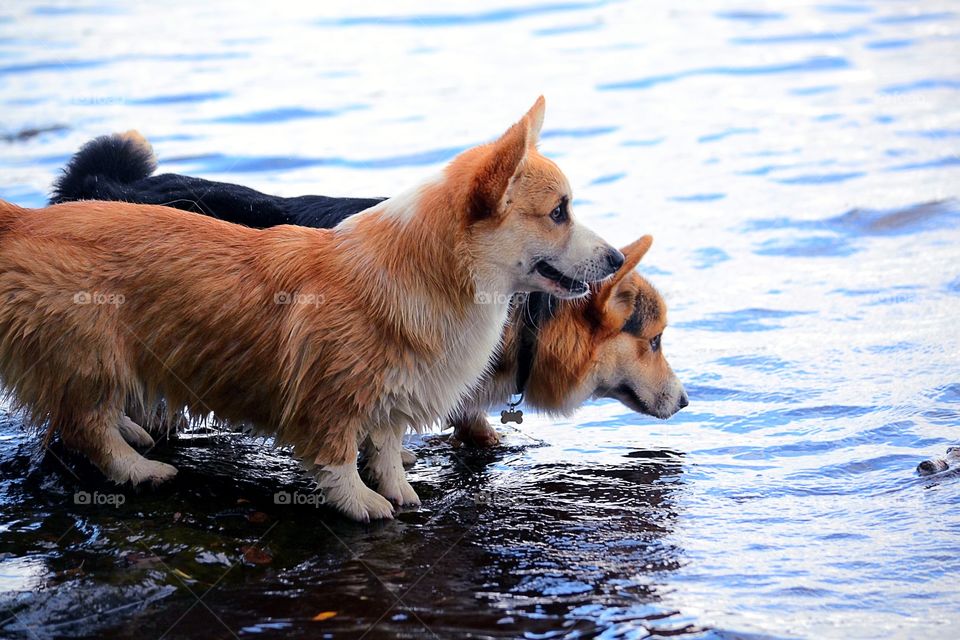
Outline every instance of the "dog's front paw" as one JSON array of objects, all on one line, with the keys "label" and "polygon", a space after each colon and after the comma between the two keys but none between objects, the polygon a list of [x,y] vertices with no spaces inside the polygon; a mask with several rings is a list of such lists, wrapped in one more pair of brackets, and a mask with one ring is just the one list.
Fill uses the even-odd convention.
[{"label": "dog's front paw", "polygon": [[402,477],[398,477],[388,481],[381,482],[378,486],[378,492],[388,500],[398,506],[419,506],[421,502],[416,492],[407,480]]},{"label": "dog's front paw", "polygon": [[125,469],[129,480],[133,485],[148,484],[152,486],[156,486],[173,479],[178,473],[177,468],[169,464],[141,457]]},{"label": "dog's front paw", "polygon": [[344,513],[353,519],[364,522],[380,519],[393,519],[393,505],[386,499],[375,491],[365,487],[356,500],[343,507]]},{"label": "dog's front paw", "polygon": [[[365,485],[361,480],[355,458],[341,465],[324,465],[315,470],[317,483],[324,497],[324,502],[340,511],[347,516],[357,521],[366,522],[377,519],[393,519],[393,507],[388,500]],[[377,461],[375,456],[373,462]]]}]

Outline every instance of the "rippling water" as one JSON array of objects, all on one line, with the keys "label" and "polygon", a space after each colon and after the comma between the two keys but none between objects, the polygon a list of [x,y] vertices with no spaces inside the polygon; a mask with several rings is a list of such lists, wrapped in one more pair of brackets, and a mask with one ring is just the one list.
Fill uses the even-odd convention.
[{"label": "rippling water", "polygon": [[954,2],[666,2],[529,2],[511,5],[383,3],[235,7],[233,3],[67,4],[24,2],[0,7],[0,198],[40,206],[57,171],[80,144],[95,135],[136,127],[153,140],[164,170],[239,182],[278,194],[390,195],[433,172],[458,151],[498,134],[544,92],[549,105],[541,149],[560,163],[575,187],[577,214],[609,239],[625,243],[649,231],[657,241],[640,269],[664,292],[672,311],[664,349],[689,390],[692,405],[666,423],[641,417],[612,402],[591,403],[570,420],[530,419],[495,452],[456,451],[441,437],[415,440],[421,459],[411,474],[425,506],[390,523],[361,528],[313,507],[274,505],[275,491],[310,491],[287,456],[242,436],[191,437],[157,452],[182,470],[173,487],[156,493],[126,491],[121,507],[75,505],[76,490],[115,492],[79,461],[66,459],[76,478],[7,415],[0,428],[0,635],[33,637],[280,637],[356,636],[525,637],[885,637],[950,636],[960,605],[960,475],[917,478],[916,463],[957,443],[960,417],[960,10]]}]

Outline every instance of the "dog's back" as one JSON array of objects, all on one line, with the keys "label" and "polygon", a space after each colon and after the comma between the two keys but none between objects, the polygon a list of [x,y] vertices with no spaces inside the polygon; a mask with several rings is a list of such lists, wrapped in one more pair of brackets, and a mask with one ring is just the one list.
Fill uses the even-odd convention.
[{"label": "dog's back", "polygon": [[169,206],[256,228],[264,228],[286,224],[323,228],[332,228],[345,218],[382,202],[385,198],[345,198],[310,195],[288,198],[266,194],[244,186],[176,174],[150,175],[156,170],[157,164],[151,145],[136,130],[124,133],[98,137],[85,144],[72,158],[54,184],[50,202],[54,204],[78,200],[104,200]]}]

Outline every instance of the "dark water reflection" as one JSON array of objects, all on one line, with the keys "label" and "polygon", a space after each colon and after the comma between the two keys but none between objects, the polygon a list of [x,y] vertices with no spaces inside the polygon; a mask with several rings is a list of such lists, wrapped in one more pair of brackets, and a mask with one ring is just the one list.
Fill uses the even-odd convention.
[{"label": "dark water reflection", "polygon": [[[683,490],[681,455],[666,450],[626,451],[620,464],[598,467],[573,463],[524,466],[522,445],[484,453],[451,448],[441,437],[420,442],[412,481],[425,503],[420,510],[402,512],[395,521],[363,526],[347,522],[323,506],[277,504],[277,493],[310,495],[311,488],[291,459],[260,441],[238,434],[194,435],[160,445],[154,455],[181,468],[173,485],[158,491],[117,491],[87,465],[56,446],[42,456],[35,440],[24,436],[14,422],[6,420],[0,452],[3,499],[1,557],[20,561],[3,563],[5,581],[32,585],[32,591],[3,601],[3,631],[45,637],[225,637],[246,632],[287,637],[315,637],[321,627],[310,619],[324,611],[337,613],[322,623],[322,631],[371,638],[437,633],[440,637],[514,637],[522,633],[594,635],[598,629],[687,628],[659,606],[660,577],[680,566],[681,552],[664,539],[676,521],[676,492]],[[124,504],[77,504],[79,492],[100,493]]]}]

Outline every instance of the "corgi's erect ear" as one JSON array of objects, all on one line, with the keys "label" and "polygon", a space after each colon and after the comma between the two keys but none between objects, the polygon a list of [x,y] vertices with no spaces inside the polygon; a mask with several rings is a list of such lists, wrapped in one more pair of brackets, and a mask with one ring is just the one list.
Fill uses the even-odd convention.
[{"label": "corgi's erect ear", "polygon": [[492,143],[476,170],[471,198],[471,219],[478,220],[494,215],[499,211],[504,197],[511,180],[521,168],[530,147],[536,145],[542,125],[545,109],[545,99],[541,96],[523,118],[507,130],[499,139]]},{"label": "corgi's erect ear", "polygon": [[540,133],[543,123],[545,114],[545,98],[541,95],[523,118],[528,124],[529,133],[530,137],[529,144],[538,144]]},{"label": "corgi's erect ear", "polygon": [[633,271],[648,251],[652,245],[653,239],[652,235],[645,235],[632,243],[622,248],[621,251],[625,258],[624,263],[613,277],[612,281],[617,282],[627,274]]},{"label": "corgi's erect ear", "polygon": [[622,286],[625,279],[636,267],[652,245],[653,239],[651,235],[646,235],[621,249],[625,259],[623,264],[611,279],[602,283],[594,298],[594,304],[606,314],[621,315],[628,316],[632,309],[636,292]]}]

